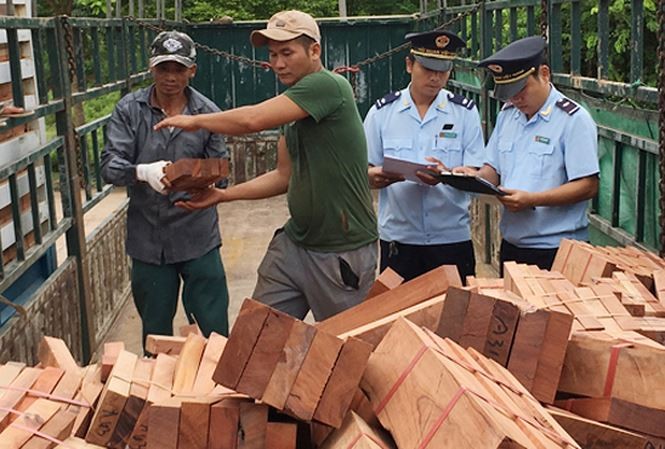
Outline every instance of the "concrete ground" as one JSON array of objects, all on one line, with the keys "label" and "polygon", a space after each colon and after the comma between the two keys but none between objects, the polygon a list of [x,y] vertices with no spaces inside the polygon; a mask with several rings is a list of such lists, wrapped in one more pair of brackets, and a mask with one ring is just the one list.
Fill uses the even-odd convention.
[{"label": "concrete ground", "polygon": [[[285,195],[283,195],[272,199],[252,201],[239,201],[218,206],[218,210],[223,243],[222,250],[222,257],[225,268],[230,295],[229,320],[232,325],[244,299],[251,296],[256,280],[256,271],[275,229],[279,228],[286,222],[288,215]],[[139,317],[130,298],[121,311],[105,341],[124,341],[126,349],[138,354],[142,353],[141,342],[141,326]],[[86,232],[89,233],[110,214],[119,207],[126,198],[125,191],[119,189],[113,192],[85,216]],[[479,277],[497,277],[489,265],[477,264],[477,273]],[[174,330],[177,335],[179,327],[187,324],[181,305],[174,321]],[[66,253],[64,240],[57,245],[60,261]]]}]

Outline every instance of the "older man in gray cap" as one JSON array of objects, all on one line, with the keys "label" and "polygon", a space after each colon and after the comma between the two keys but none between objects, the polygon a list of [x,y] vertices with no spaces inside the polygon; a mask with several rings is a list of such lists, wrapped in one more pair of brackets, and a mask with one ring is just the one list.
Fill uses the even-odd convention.
[{"label": "older man in gray cap", "polygon": [[146,334],[172,334],[172,323],[176,310],[181,281],[185,283],[181,297],[190,322],[196,321],[206,337],[212,330],[225,335],[228,329],[227,315],[228,297],[226,278],[219,251],[221,243],[217,213],[214,207],[190,213],[175,206],[174,202],[185,198],[180,193],[169,193],[164,179],[164,167],[173,161],[183,158],[228,158],[223,136],[203,129],[189,134],[171,127],[154,133],[153,126],[164,118],[180,114],[191,116],[220,111],[213,102],[188,85],[196,72],[196,52],[194,43],[188,35],[175,31],[161,32],[152,43],[149,65],[153,80],[153,85],[129,94],[120,100],[113,113],[107,129],[107,141],[102,156],[102,176],[106,182],[127,187],[130,200],[128,212],[126,249],[132,260],[131,283],[134,301],[142,320],[144,343]]},{"label": "older man in gray cap", "polygon": [[190,116],[183,115],[167,118],[156,127],[160,130],[173,126],[193,130],[203,129],[236,135],[284,126],[278,145],[277,169],[250,181],[225,190],[211,189],[182,205],[192,210],[227,201],[266,198],[287,192],[291,217],[284,227],[276,232],[258,272],[258,281],[253,295],[256,299],[302,319],[310,309],[317,320],[324,319],[360,302],[367,293],[374,279],[377,258],[376,251],[377,229],[367,178],[367,153],[363,129],[351,87],[346,79],[322,68],[320,34],[316,21],[308,14],[298,11],[283,11],[270,18],[266,29],[254,31],[250,37],[254,46],[268,45],[271,67],[281,82],[289,87],[284,93],[261,103],[219,113]]}]

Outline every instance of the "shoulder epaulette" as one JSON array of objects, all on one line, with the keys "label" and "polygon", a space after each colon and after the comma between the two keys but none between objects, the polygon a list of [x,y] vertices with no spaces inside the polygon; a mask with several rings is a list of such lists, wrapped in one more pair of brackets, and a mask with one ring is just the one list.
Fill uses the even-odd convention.
[{"label": "shoulder epaulette", "polygon": [[503,111],[508,110],[515,107],[514,106],[511,102],[505,102],[501,109]]},{"label": "shoulder epaulette", "polygon": [[395,101],[400,97],[401,93],[401,91],[394,91],[396,92],[391,92],[385,95],[381,98],[377,100],[376,99],[375,105],[377,109],[379,109]]},{"label": "shoulder epaulette", "polygon": [[453,103],[458,104],[470,110],[475,106],[475,102],[474,101],[463,96],[458,94],[450,93],[448,96],[449,101]]},{"label": "shoulder epaulette", "polygon": [[567,98],[563,97],[565,98],[562,98],[556,102],[556,106],[558,107],[567,113],[567,114],[572,116],[574,114],[580,109],[580,106],[571,100]]}]

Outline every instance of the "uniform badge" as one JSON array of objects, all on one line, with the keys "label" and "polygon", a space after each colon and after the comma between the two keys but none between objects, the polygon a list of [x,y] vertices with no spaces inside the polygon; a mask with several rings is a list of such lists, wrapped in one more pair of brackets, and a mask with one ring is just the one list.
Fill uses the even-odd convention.
[{"label": "uniform badge", "polygon": [[442,49],[447,47],[450,41],[449,37],[445,35],[439,35],[435,40],[435,44],[437,47]]},{"label": "uniform badge", "polygon": [[457,137],[457,133],[448,131],[449,132],[443,131],[439,133],[439,137],[444,138],[455,138]]},{"label": "uniform badge", "polygon": [[538,136],[535,136],[534,140],[537,142],[545,144],[549,144],[550,143],[550,139],[547,137],[536,135]]},{"label": "uniform badge", "polygon": [[443,125],[442,130],[448,130],[453,129],[454,125],[455,124],[449,123],[448,124],[444,124],[444,127]]}]

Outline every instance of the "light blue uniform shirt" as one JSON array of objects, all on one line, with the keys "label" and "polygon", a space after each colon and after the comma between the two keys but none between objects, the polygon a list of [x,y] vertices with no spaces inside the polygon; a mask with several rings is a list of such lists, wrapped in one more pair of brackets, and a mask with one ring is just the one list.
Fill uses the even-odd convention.
[{"label": "light blue uniform shirt", "polygon": [[[396,100],[377,109],[376,105],[371,108],[365,119],[364,125],[368,143],[369,163],[375,166],[382,166],[385,155],[420,163],[430,163],[425,160],[425,156],[432,156],[440,160],[450,169],[461,165],[482,166],[484,146],[478,111],[474,105],[471,109],[449,100],[454,94],[442,89],[427,111],[425,118],[421,119],[407,87]],[[427,186],[408,181],[393,184],[379,191],[379,233],[382,240],[417,245],[434,245],[460,242],[470,240],[469,217],[469,194],[445,185]]]},{"label": "light blue uniform shirt", "polygon": [[[526,116],[515,107],[505,106],[498,116],[496,126],[487,145],[485,162],[493,167],[500,176],[500,184],[507,188],[535,192],[540,192],[558,187],[570,181],[598,174],[599,170],[597,151],[597,127],[589,113],[580,106],[572,115],[555,104],[564,96],[552,86],[548,98],[539,111],[527,121]],[[503,211],[500,229],[505,240],[518,247],[531,248],[557,248],[562,238],[588,240],[587,200],[575,204],[552,207],[538,207],[517,212]]]}]

